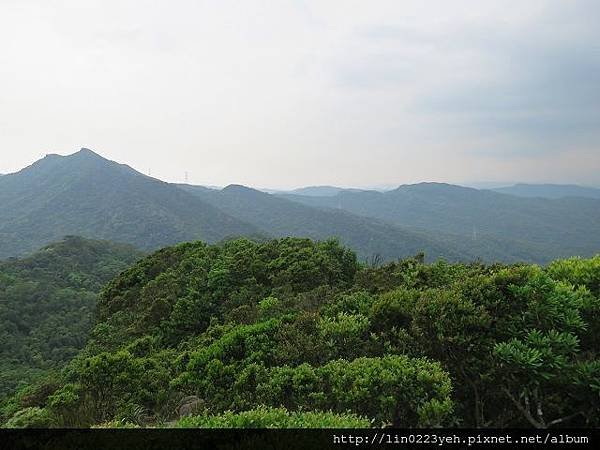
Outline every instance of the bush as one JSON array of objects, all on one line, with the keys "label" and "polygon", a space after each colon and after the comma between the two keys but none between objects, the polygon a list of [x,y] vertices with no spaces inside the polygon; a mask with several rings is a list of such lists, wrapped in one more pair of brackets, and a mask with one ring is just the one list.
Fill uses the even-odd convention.
[{"label": "bush", "polygon": [[2,428],[47,428],[53,425],[53,422],[49,413],[44,409],[37,407],[30,407],[19,411],[10,419],[6,423]]},{"label": "bush", "polygon": [[266,379],[257,385],[257,402],[269,404],[274,406],[285,405],[292,409],[304,408],[340,412],[351,411],[373,419],[380,424],[389,424],[405,427],[439,426],[447,423],[454,406],[450,397],[452,391],[450,378],[438,363],[422,359],[414,359],[403,356],[387,356],[382,358],[358,358],[353,361],[337,360],[320,367],[314,368],[306,364],[294,368],[286,367],[276,367],[266,373]]},{"label": "bush", "polygon": [[272,408],[261,406],[255,409],[236,413],[229,411],[219,415],[203,416],[193,416],[182,418],[174,426],[178,428],[368,428],[371,424],[369,420],[349,413],[343,414],[336,414],[331,412],[309,411],[290,412],[284,408]]}]

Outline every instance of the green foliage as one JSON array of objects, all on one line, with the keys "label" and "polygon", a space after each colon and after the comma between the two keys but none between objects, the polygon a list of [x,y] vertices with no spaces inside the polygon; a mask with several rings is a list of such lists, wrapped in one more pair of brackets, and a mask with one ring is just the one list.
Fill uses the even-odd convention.
[{"label": "green foliage", "polygon": [[73,237],[68,237],[61,242],[47,246],[29,257],[0,262],[0,399],[53,369],[58,369],[75,356],[85,344],[92,325],[97,295],[103,285],[142,255],[131,247]]},{"label": "green foliage", "polygon": [[47,428],[53,425],[52,419],[49,413],[45,410],[38,407],[30,407],[19,411],[2,427],[7,428]]},{"label": "green foliage", "polygon": [[[54,394],[49,401],[49,406],[55,410],[62,423],[70,426],[79,425],[83,422],[89,421],[86,425],[105,421],[116,417],[123,419],[141,421],[142,411],[154,411],[154,415],[160,415],[162,405],[168,405],[170,400],[169,383],[172,377],[171,360],[176,356],[173,351],[165,350],[154,352],[149,356],[134,356],[127,350],[121,350],[114,353],[105,352],[89,357],[73,361],[68,379],[73,383]],[[86,412],[73,417],[70,413],[73,409]]]},{"label": "green foliage", "polygon": [[[379,426],[389,424],[406,427],[439,426],[500,427],[598,426],[600,414],[600,359],[598,355],[600,303],[594,283],[598,276],[597,259],[557,261],[547,268],[526,265],[425,263],[421,256],[382,265],[359,266],[354,255],[334,241],[314,242],[306,239],[288,238],[260,243],[242,239],[210,246],[203,243],[183,244],[158,251],[120,274],[103,289],[97,305],[97,322],[86,344],[62,371],[34,382],[10,397],[0,407],[2,423],[16,425],[24,416],[47,417],[51,426],[153,427],[176,423],[180,426]],[[3,271],[0,283],[14,283],[14,272]]]},{"label": "green foliage", "polygon": [[568,420],[579,415],[587,422],[597,423],[597,413],[589,414],[597,405],[597,395],[591,383],[587,388],[587,398],[590,402],[578,400],[580,410],[572,410],[572,398],[581,395],[580,372],[583,367],[595,367],[597,360],[582,361],[579,335],[586,329],[587,325],[582,316],[585,292],[551,279],[548,274],[534,274],[527,284],[512,289],[522,300],[527,302],[527,308],[520,321],[520,329],[515,331],[515,337],[495,345],[494,354],[499,359],[502,379],[501,385],[504,392],[532,426],[542,428]]},{"label": "green foliage", "polygon": [[175,426],[179,428],[298,428],[367,428],[371,425],[369,420],[352,414],[336,414],[331,412],[311,411],[290,412],[284,408],[278,408],[258,407],[258,408],[237,413],[229,411],[219,415],[205,416],[193,416],[180,419]]},{"label": "green foliage", "polygon": [[241,410],[252,408],[256,404],[283,406],[289,409],[332,410],[339,412],[352,411],[374,419],[380,423],[391,423],[408,427],[447,424],[452,407],[450,379],[438,364],[419,359],[412,359],[402,356],[388,356],[383,358],[357,358],[350,362],[343,360],[331,361],[322,366],[314,367],[306,363],[293,367],[282,365],[266,367],[262,361],[258,362],[248,358],[236,364],[227,363],[215,358],[205,358],[202,365],[198,358],[192,359],[184,376],[187,387],[206,401],[212,411]]},{"label": "green foliage", "polygon": [[548,268],[548,272],[553,279],[565,281],[577,286],[582,286],[588,289],[594,296],[600,296],[600,254],[590,259],[575,258],[571,258],[563,260],[558,260],[551,263]]},{"label": "green foliage", "polygon": [[280,302],[277,298],[273,297],[267,297],[259,302],[258,307],[259,312],[262,318],[267,317],[276,314],[280,306]]},{"label": "green foliage", "polygon": [[343,360],[332,361],[320,367],[314,368],[306,364],[293,368],[285,366],[273,368],[265,373],[264,382],[257,382],[258,401],[273,405],[282,405],[293,409],[301,407],[324,410],[345,411],[352,411],[373,419],[379,424],[391,424],[404,427],[429,426],[438,426],[448,422],[453,405],[450,396],[452,388],[449,377],[438,364],[422,359],[412,359],[402,356],[388,356],[383,358],[357,358],[350,362]]},{"label": "green foliage", "polygon": [[[117,318],[111,313],[118,312],[137,318],[130,324],[132,337],[159,330],[160,335],[169,343],[175,343],[188,336],[198,334],[206,330],[213,315],[236,323],[241,320],[231,312],[244,308],[245,313],[240,319],[251,319],[258,313],[260,301],[268,297],[289,296],[313,290],[322,285],[338,288],[350,286],[358,267],[355,256],[334,241],[315,243],[306,239],[289,238],[261,244],[244,239],[227,242],[219,246],[209,247],[202,243],[184,244],[157,252],[154,256],[137,265],[109,284],[98,303],[98,309],[101,320],[107,319],[108,324]],[[158,309],[158,314],[151,314]]]},{"label": "green foliage", "polygon": [[[460,422],[477,426],[504,426],[509,425],[543,426],[566,423],[596,424],[598,398],[597,394],[580,381],[582,366],[595,367],[598,347],[588,329],[597,326],[598,299],[581,287],[575,288],[551,277],[553,266],[547,271],[531,266],[475,266],[452,269],[458,277],[451,276],[437,288],[415,288],[414,277],[404,278],[411,289],[400,288],[379,295],[371,307],[371,320],[377,333],[377,341],[385,350],[427,356],[441,362],[455,381],[458,418]],[[532,415],[534,400],[541,405],[543,420],[538,420]],[[531,392],[535,392],[535,399],[531,399]]]},{"label": "green foliage", "polygon": [[350,314],[342,312],[333,318],[327,317],[321,318],[317,324],[317,328],[319,335],[327,352],[327,359],[345,358],[350,359],[357,354],[362,354],[366,352],[363,348],[369,344],[368,340],[371,324],[368,318],[360,314]]}]

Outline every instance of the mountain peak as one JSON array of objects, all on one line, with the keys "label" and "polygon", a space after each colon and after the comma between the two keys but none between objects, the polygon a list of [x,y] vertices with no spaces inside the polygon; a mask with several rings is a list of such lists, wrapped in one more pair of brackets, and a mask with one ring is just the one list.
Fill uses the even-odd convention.
[{"label": "mountain peak", "polygon": [[397,188],[388,192],[415,191],[427,191],[431,192],[440,191],[462,191],[475,190],[470,188],[466,188],[462,186],[439,182],[420,182],[413,184],[405,184],[401,185]]},{"label": "mountain peak", "polygon": [[40,181],[50,177],[56,179],[58,176],[78,174],[84,177],[92,173],[98,175],[98,170],[117,170],[126,173],[144,176],[130,167],[108,159],[87,148],[82,148],[78,151],[67,155],[53,154],[47,154],[42,158],[17,173],[33,177],[38,177]]},{"label": "mountain peak", "polygon": [[90,149],[83,147],[79,150],[79,151],[69,156],[78,157],[90,157],[102,159],[106,159],[100,155]]},{"label": "mountain peak", "polygon": [[243,185],[238,184],[231,184],[222,189],[223,192],[261,192]]}]

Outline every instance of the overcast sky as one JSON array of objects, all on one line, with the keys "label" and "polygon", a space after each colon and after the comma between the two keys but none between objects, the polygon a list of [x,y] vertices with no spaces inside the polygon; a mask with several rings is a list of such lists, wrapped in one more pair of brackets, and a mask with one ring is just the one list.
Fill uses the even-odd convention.
[{"label": "overcast sky", "polygon": [[238,183],[259,187],[283,188],[319,184],[370,186],[428,181],[571,182],[600,186],[600,1],[534,1],[411,1],[317,0],[313,1],[87,0],[0,0],[0,173],[14,172],[48,153],[70,154],[84,147],[167,181],[182,181],[186,170],[192,183],[215,185]]}]

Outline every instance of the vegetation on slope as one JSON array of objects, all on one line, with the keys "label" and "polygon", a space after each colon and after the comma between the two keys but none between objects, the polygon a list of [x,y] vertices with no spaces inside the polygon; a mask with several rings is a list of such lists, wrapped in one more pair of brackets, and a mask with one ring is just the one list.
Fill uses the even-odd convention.
[{"label": "vegetation on slope", "polygon": [[351,248],[363,259],[377,255],[387,261],[410,256],[422,251],[433,260],[440,258],[454,261],[475,259],[480,255],[458,242],[452,242],[446,239],[442,240],[431,234],[391,225],[372,218],[361,217],[342,210],[313,208],[253,189],[237,185],[231,185],[219,191],[194,186],[182,185],[181,187],[242,221],[253,224],[275,237],[307,237],[312,239],[323,240],[333,237],[339,239],[341,243]]},{"label": "vegetation on slope", "polygon": [[0,258],[22,255],[69,235],[128,243],[145,250],[153,250],[180,242],[199,239],[211,242],[234,236],[252,236],[262,234],[255,227],[237,220],[198,198],[172,185],[144,175],[128,167],[105,159],[89,150],[84,149],[70,156],[50,155],[17,173],[3,176],[0,181]]},{"label": "vegetation on slope", "polygon": [[0,262],[0,399],[35,378],[62,367],[85,345],[89,331],[93,325],[97,294],[106,283],[142,256],[133,247],[73,237],[68,237],[61,242],[47,246],[29,257]]},{"label": "vegetation on slope", "polygon": [[332,196],[272,195],[241,186],[232,185],[220,191],[194,186],[169,184],[139,173],[129,167],[104,159],[88,149],[69,156],[50,155],[17,173],[0,176],[0,258],[23,255],[69,234],[128,243],[145,250],[153,250],[168,245],[199,239],[210,243],[241,236],[257,239],[294,236],[321,240],[336,238],[356,252],[361,260],[377,255],[387,261],[423,252],[432,260],[442,257],[450,261],[493,261],[546,263],[553,259],[575,255],[590,256],[600,251],[600,199],[574,198],[561,199],[523,198],[492,192],[433,183],[405,186],[386,192],[364,191],[345,189]]},{"label": "vegetation on slope", "polygon": [[599,312],[600,257],[558,261],[546,268],[525,265],[424,263],[420,256],[380,266],[359,266],[354,254],[333,241],[319,242],[290,238],[261,243],[238,239],[213,247],[202,243],[184,244],[161,250],[130,268],[107,285],[98,301],[98,320],[87,345],[57,378],[34,383],[5,402],[0,413],[7,425],[87,426],[102,425],[155,426],[179,421],[179,426],[235,426],[255,417],[260,423],[313,425],[321,416],[324,424],[356,424],[356,417],[363,417],[373,426],[392,424],[398,426],[599,426],[600,409]]},{"label": "vegetation on slope", "polygon": [[299,412],[290,412],[283,408],[275,408],[259,407],[259,408],[238,413],[228,412],[218,415],[208,415],[204,416],[184,417],[177,422],[176,426],[180,428],[288,428],[296,429],[301,428],[367,428],[371,425],[369,420],[350,414],[336,414],[328,412],[315,412],[311,411]]},{"label": "vegetation on slope", "polygon": [[474,189],[440,183],[421,183],[401,186],[397,189],[385,192],[367,191],[359,192],[343,191],[334,196],[320,197],[285,195],[286,198],[307,205],[341,209],[361,216],[380,219],[399,226],[414,227],[430,233],[434,232],[448,245],[456,244],[467,254],[474,252],[486,260],[514,261],[511,255],[530,262],[546,263],[554,259],[576,255],[588,257],[600,252],[600,200],[589,198],[565,198],[559,199],[523,198],[491,191]]}]

